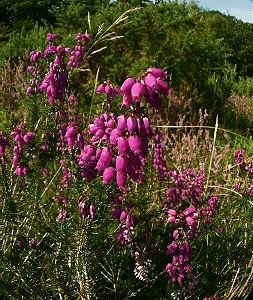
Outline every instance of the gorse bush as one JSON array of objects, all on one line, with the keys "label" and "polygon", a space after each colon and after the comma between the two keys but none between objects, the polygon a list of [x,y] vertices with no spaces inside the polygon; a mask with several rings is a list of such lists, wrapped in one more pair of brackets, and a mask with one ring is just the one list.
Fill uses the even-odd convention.
[{"label": "gorse bush", "polygon": [[[251,219],[253,188],[252,180],[253,168],[252,151],[240,149],[234,152],[228,143],[222,146],[216,141],[226,130],[219,128],[218,117],[214,127],[206,126],[207,112],[199,111],[199,125],[193,126],[184,114],[176,116],[177,111],[181,113],[191,106],[175,96],[168,83],[168,71],[152,66],[137,75],[130,75],[118,87],[106,78],[98,84],[99,70],[92,90],[85,95],[82,83],[75,80],[78,72],[88,71],[91,60],[95,54],[101,51],[100,44],[106,38],[114,39],[118,38],[113,29],[124,20],[130,10],[124,13],[109,27],[101,27],[95,35],[78,33],[72,46],[61,44],[59,35],[51,33],[47,35],[47,46],[31,51],[27,70],[29,79],[24,93],[23,120],[15,114],[4,122],[4,129],[0,131],[1,203],[0,295],[4,297],[40,299],[129,299],[218,299],[233,293],[245,297],[251,292],[248,283],[252,275],[252,266],[249,262],[252,254]],[[170,113],[177,121],[176,125],[167,125]],[[241,276],[234,277],[238,268]]]}]

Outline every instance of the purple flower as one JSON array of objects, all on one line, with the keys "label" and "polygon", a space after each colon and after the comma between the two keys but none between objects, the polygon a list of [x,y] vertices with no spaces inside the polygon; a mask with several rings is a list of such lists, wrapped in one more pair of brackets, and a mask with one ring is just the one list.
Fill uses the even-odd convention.
[{"label": "purple flower", "polygon": [[117,185],[122,189],[125,188],[126,183],[127,179],[127,175],[123,172],[121,171],[117,171],[116,178]]},{"label": "purple flower", "polygon": [[98,87],[96,91],[97,94],[104,93],[105,91],[105,87],[103,83],[101,83]]},{"label": "purple flower", "polygon": [[28,95],[32,93],[33,92],[33,88],[32,87],[28,87],[26,91],[26,95]]},{"label": "purple flower", "polygon": [[94,203],[91,203],[89,210],[91,219],[94,219],[95,215],[95,208]]},{"label": "purple flower", "polygon": [[152,90],[156,88],[157,82],[156,78],[153,74],[149,73],[145,78],[145,84]]},{"label": "purple flower", "polygon": [[108,147],[104,147],[102,151],[98,162],[97,161],[96,169],[99,171],[101,171],[108,167],[110,165],[113,155],[113,153]]},{"label": "purple flower", "polygon": [[120,136],[121,138],[122,133],[116,128],[114,128],[111,133],[110,136],[110,143],[113,145],[117,145],[117,140]]},{"label": "purple flower", "polygon": [[22,176],[23,172],[23,168],[22,167],[18,167],[16,170],[16,174],[19,176]]},{"label": "purple flower", "polygon": [[130,136],[128,139],[129,146],[131,150],[135,153],[141,153],[143,150],[143,143],[142,139],[138,136]]},{"label": "purple flower", "polygon": [[134,78],[130,78],[132,77],[128,78],[123,82],[123,83],[120,89],[120,93],[123,94],[130,94],[132,86],[136,83],[135,82]]},{"label": "purple flower", "polygon": [[165,79],[167,78],[167,72],[165,72],[161,69],[157,68],[152,68],[152,67],[150,68],[146,71],[152,73],[152,76],[153,74],[156,78]]},{"label": "purple flower", "polygon": [[76,133],[76,129],[73,127],[69,127],[67,130],[66,135],[65,135],[67,138],[74,137]]},{"label": "purple flower", "polygon": [[109,167],[105,169],[103,173],[103,183],[105,184],[109,184],[114,178],[116,174],[115,169],[113,167]]},{"label": "purple flower", "polygon": [[185,216],[187,216],[193,213],[194,211],[195,213],[195,208],[196,207],[192,206],[188,208],[183,212]]},{"label": "purple flower", "polygon": [[120,215],[120,221],[122,221],[126,219],[127,215],[126,211],[124,210],[123,209]]},{"label": "purple flower", "polygon": [[146,94],[146,90],[144,85],[142,83],[138,82],[134,84],[131,89],[131,94],[133,101],[138,102],[140,102],[141,98]]},{"label": "purple flower", "polygon": [[126,107],[130,107],[131,103],[132,105],[133,100],[130,94],[124,94],[123,99],[123,105],[128,106]]},{"label": "purple flower", "polygon": [[120,132],[124,132],[125,128],[126,130],[127,124],[127,123],[125,119],[124,115],[120,115],[122,116],[119,116],[117,124],[117,128]]},{"label": "purple flower", "polygon": [[176,241],[179,237],[179,234],[178,230],[175,230],[173,233],[173,237]]},{"label": "purple flower", "polygon": [[125,157],[121,156],[117,156],[116,161],[116,170],[119,171],[126,171],[128,164],[128,159]]},{"label": "purple flower", "polygon": [[157,82],[157,89],[160,93],[164,95],[168,95],[170,92],[170,90],[167,84],[167,83],[160,79],[158,79]]},{"label": "purple flower", "polygon": [[27,68],[27,72],[33,72],[35,69],[35,67],[33,66],[28,66]]},{"label": "purple flower", "polygon": [[196,222],[193,218],[188,216],[187,218],[186,216],[186,222],[189,226],[193,226],[197,223]]},{"label": "purple flower", "polygon": [[120,137],[117,139],[117,143],[119,154],[124,155],[122,154],[126,154],[128,153],[130,149],[129,147],[128,140],[124,137]]},{"label": "purple flower", "polygon": [[174,241],[172,243],[167,246],[167,249],[166,254],[168,255],[169,254],[173,254],[176,250],[178,248],[178,244]]},{"label": "purple flower", "polygon": [[176,217],[177,215],[177,211],[173,209],[169,209],[168,212],[169,215]]},{"label": "purple flower", "polygon": [[137,128],[137,123],[136,119],[130,116],[129,118],[128,116],[127,123],[127,127],[130,134],[133,134],[134,132]]}]

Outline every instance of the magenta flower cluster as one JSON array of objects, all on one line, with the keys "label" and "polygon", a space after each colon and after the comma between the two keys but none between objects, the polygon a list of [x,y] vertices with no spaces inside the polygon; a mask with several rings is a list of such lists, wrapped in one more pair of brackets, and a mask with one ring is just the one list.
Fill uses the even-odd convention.
[{"label": "magenta flower cluster", "polygon": [[160,133],[156,135],[153,140],[154,142],[152,154],[153,154],[153,166],[157,171],[157,175],[159,180],[163,181],[169,174],[168,165],[167,167],[167,162],[164,151],[164,144],[162,140],[163,139],[163,135],[164,134]]},{"label": "magenta flower cluster", "polygon": [[[84,45],[88,43],[91,37],[89,34],[78,33],[76,37],[77,43],[73,50],[70,48],[65,48],[61,45],[56,45],[55,43],[59,36],[55,34],[50,33],[47,37],[49,43],[43,53],[39,51],[32,51],[30,55],[30,62],[34,64],[36,63],[38,59],[47,59],[53,56],[54,57],[50,65],[49,73],[45,75],[44,79],[41,81],[35,78],[30,81],[30,85],[27,89],[26,94],[37,93],[45,91],[48,98],[50,104],[53,105],[57,99],[57,101],[63,102],[66,90],[68,86],[68,73],[67,66],[74,68],[76,67],[80,67],[84,59],[85,49]],[[32,73],[36,76],[38,73],[35,66],[28,66],[27,71]],[[66,58],[67,54],[69,57],[68,62],[66,62]]]},{"label": "magenta flower cluster", "polygon": [[[235,151],[234,154],[235,161],[238,167],[240,173],[241,172],[245,172],[249,178],[253,178],[253,159],[247,159],[245,156],[245,150],[241,149],[239,149]],[[248,187],[250,197],[253,197],[253,184],[252,184]],[[233,187],[238,190],[241,188],[241,183],[239,182],[240,183],[235,183]],[[248,192],[248,191],[246,192],[247,194]]]},{"label": "magenta flower cluster", "polygon": [[145,159],[147,155],[148,143],[151,136],[151,129],[147,118],[136,118],[132,116],[120,115],[117,120],[116,117],[113,113],[104,113],[94,119],[89,130],[91,137],[91,144],[84,146],[79,157],[79,162],[82,172],[82,176],[87,178],[90,182],[98,173],[103,173],[103,184],[109,184],[115,179],[117,184],[120,189],[125,189],[128,178],[136,182],[140,182],[144,174],[144,167]]},{"label": "magenta flower cluster", "polygon": [[161,109],[162,100],[161,97],[163,95],[167,95],[171,92],[166,82],[163,80],[167,78],[167,73],[162,70],[158,68],[149,68],[143,75],[136,79],[131,77],[126,79],[123,83],[120,89],[120,92],[123,96],[123,105],[128,107],[134,103],[139,103],[144,96],[146,100],[153,107],[157,109]]},{"label": "magenta flower cluster", "polygon": [[94,219],[95,217],[95,206],[93,202],[91,203],[87,200],[82,197],[80,197],[78,201],[78,210],[82,216],[82,219],[85,220],[86,218],[86,217],[90,216],[91,219]]},{"label": "magenta flower cluster", "polygon": [[170,276],[172,282],[177,282],[181,287],[185,279],[192,280],[188,283],[193,286],[194,280],[190,260],[192,253],[190,244],[193,239],[197,238],[200,232],[200,225],[202,222],[211,222],[213,219],[218,198],[218,195],[212,195],[206,204],[203,199],[203,194],[205,177],[203,171],[196,173],[194,170],[190,169],[178,174],[174,171],[169,172],[171,183],[171,187],[168,188],[166,192],[166,201],[164,201],[163,206],[167,215],[167,223],[170,223],[174,228],[172,236],[173,239],[167,248],[166,254],[170,256],[171,260],[166,266],[166,270]]},{"label": "magenta flower cluster", "polygon": [[6,164],[6,152],[5,152],[7,147],[11,146],[10,145],[7,135],[4,133],[6,132],[0,131],[0,160],[2,164]]},{"label": "magenta flower cluster", "polygon": [[13,148],[13,162],[12,164],[15,169],[16,174],[19,176],[26,175],[28,170],[26,166],[22,166],[21,160],[23,148],[25,144],[28,148],[30,145],[31,140],[35,137],[35,133],[33,132],[25,132],[25,125],[23,122],[23,124],[10,133],[13,139],[15,144]]},{"label": "magenta flower cluster", "polygon": [[133,214],[133,206],[131,202],[125,202],[120,195],[116,195],[114,199],[110,203],[112,209],[111,210],[112,217],[117,220],[120,228],[117,232],[115,240],[121,243],[122,247],[124,245],[128,248],[131,255],[135,261],[135,266],[134,273],[136,278],[142,281],[145,281],[149,279],[149,274],[152,269],[152,261],[148,258],[146,256],[138,245],[134,238],[136,234],[135,234],[134,230],[135,226],[139,223],[139,218]]},{"label": "magenta flower cluster", "polygon": [[119,94],[119,89],[111,84],[111,83],[106,81],[103,83],[99,84],[98,88],[96,89],[96,93],[99,94],[105,93],[110,100],[111,98],[111,100],[115,98],[115,96]]}]

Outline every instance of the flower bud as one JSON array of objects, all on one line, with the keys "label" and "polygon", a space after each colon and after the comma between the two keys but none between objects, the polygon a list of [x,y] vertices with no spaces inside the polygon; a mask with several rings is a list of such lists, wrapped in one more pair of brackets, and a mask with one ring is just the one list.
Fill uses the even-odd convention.
[{"label": "flower bud", "polygon": [[129,146],[131,150],[135,153],[141,153],[143,150],[143,144],[142,139],[138,136],[130,136],[128,139]]},{"label": "flower bud", "polygon": [[109,167],[105,169],[103,173],[103,182],[104,184],[108,184],[112,181],[115,176],[116,173],[114,168],[113,167]]},{"label": "flower bud", "polygon": [[90,215],[91,219],[94,219],[95,215],[95,208],[94,203],[91,203],[89,211],[90,211]]},{"label": "flower bud", "polygon": [[157,82],[157,88],[160,93],[164,95],[168,95],[170,92],[170,90],[167,84],[167,83],[160,79],[158,79]]},{"label": "flower bud", "polygon": [[96,91],[97,94],[104,93],[105,92],[105,88],[103,83],[101,83],[98,87]]},{"label": "flower bud", "polygon": [[119,137],[117,141],[117,143],[119,154],[126,154],[128,153],[130,149],[129,146],[128,141],[127,139],[123,137]]},{"label": "flower bud", "polygon": [[122,136],[121,135],[121,132],[116,128],[114,129],[113,129],[110,135],[110,143],[113,145],[117,145],[117,141],[118,137]]},{"label": "flower bud", "polygon": [[126,219],[127,214],[125,210],[122,210],[121,214],[120,215],[120,221],[122,221]]},{"label": "flower bud", "polygon": [[99,171],[101,171],[108,167],[110,164],[113,156],[113,152],[108,148],[106,147],[102,150],[98,163],[97,161],[96,169]]},{"label": "flower bud", "polygon": [[127,127],[130,134],[134,134],[133,133],[137,128],[137,123],[136,119],[132,117],[128,117],[127,122]]},{"label": "flower bud", "polygon": [[156,78],[153,74],[149,73],[145,78],[145,84],[152,90],[156,87],[157,83]]},{"label": "flower bud", "polygon": [[135,83],[135,82],[134,78],[130,78],[132,77],[128,78],[123,82],[123,83],[120,89],[120,93],[122,94],[126,94],[127,92],[129,95],[132,87]]},{"label": "flower bud", "polygon": [[124,132],[124,129],[125,131],[127,125],[124,115],[120,115],[122,116],[119,116],[117,124],[117,128],[120,132]]},{"label": "flower bud", "polygon": [[69,127],[66,132],[66,135],[65,135],[67,138],[74,137],[76,133],[76,129],[73,127]]},{"label": "flower bud", "polygon": [[126,157],[118,156],[117,155],[116,162],[116,170],[119,171],[126,171],[128,163],[128,159]]},{"label": "flower bud", "polygon": [[133,101],[138,102],[140,102],[141,98],[145,95],[146,91],[145,87],[142,83],[138,82],[134,84],[131,89],[131,94]]},{"label": "flower bud", "polygon": [[125,188],[126,183],[127,179],[127,175],[123,172],[121,171],[117,171],[116,178],[117,185],[118,185],[120,189]]},{"label": "flower bud", "polygon": [[157,68],[150,68],[146,71],[152,73],[152,75],[153,75],[157,78],[158,78],[162,79],[167,78],[167,72],[165,72],[161,69]]}]

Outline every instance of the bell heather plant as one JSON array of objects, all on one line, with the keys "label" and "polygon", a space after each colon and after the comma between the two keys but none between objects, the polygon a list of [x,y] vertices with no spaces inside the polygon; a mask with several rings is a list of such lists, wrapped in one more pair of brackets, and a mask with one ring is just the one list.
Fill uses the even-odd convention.
[{"label": "bell heather plant", "polygon": [[[72,76],[91,56],[96,40],[89,34],[77,33],[74,48],[62,46],[58,35],[50,32],[47,36],[48,45],[44,51],[32,51],[27,71],[31,77],[26,92],[26,98],[34,102],[31,111],[40,100],[38,119],[28,114],[23,122],[12,122],[6,130],[0,131],[1,205],[1,292],[5,297],[20,298],[47,298],[116,299],[146,297],[165,299],[217,299],[226,293],[224,287],[232,278],[231,272],[225,271],[227,265],[243,266],[236,258],[237,251],[245,255],[245,262],[249,257],[251,247],[249,214],[253,191],[252,176],[252,157],[246,157],[243,148],[234,152],[234,166],[225,163],[229,153],[230,145],[219,146],[209,133],[211,127],[204,130],[207,113],[200,111],[198,131],[184,125],[185,118],[181,115],[175,129],[164,128],[164,115],[162,111],[172,96],[167,80],[167,72],[160,68],[150,67],[139,76],[126,78],[119,88],[107,80],[95,85],[94,94],[100,94],[101,109],[96,109],[94,116],[92,106],[87,113],[81,111],[81,98],[71,84]],[[241,225],[237,212],[239,208],[244,212],[245,224],[242,234],[237,233]],[[242,288],[248,279],[245,274],[249,269],[244,267],[245,273],[241,283]],[[221,249],[222,245],[232,256],[232,261]],[[212,276],[218,278],[206,289]],[[229,242],[231,230],[234,235],[233,242]],[[242,291],[245,295],[250,291],[246,289]],[[122,21],[125,15],[117,20]]]}]

